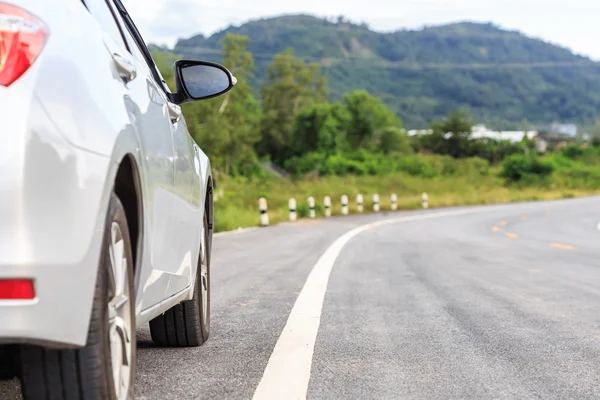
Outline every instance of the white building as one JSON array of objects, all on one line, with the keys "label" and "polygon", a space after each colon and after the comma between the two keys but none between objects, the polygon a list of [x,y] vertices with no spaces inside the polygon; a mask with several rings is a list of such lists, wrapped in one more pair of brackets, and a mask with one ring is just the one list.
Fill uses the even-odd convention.
[{"label": "white building", "polygon": [[538,132],[533,130],[526,131],[493,131],[486,128],[485,125],[475,125],[472,129],[472,138],[490,138],[500,140],[506,140],[510,141],[514,143],[519,142],[526,136],[531,140],[538,135]]},{"label": "white building", "polygon": [[[486,128],[485,125],[480,124],[472,127],[472,131],[471,138],[490,138],[498,140],[507,140],[515,143],[521,141],[526,134],[530,140],[538,135],[538,132],[533,130],[527,131],[493,131]],[[432,129],[422,129],[420,130],[410,130],[407,132],[409,136],[423,135],[432,133]]]}]

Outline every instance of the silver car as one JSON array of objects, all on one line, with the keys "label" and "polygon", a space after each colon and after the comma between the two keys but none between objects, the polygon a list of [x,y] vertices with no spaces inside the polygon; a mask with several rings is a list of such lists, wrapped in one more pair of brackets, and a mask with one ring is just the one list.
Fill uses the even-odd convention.
[{"label": "silver car", "polygon": [[0,0],[0,104],[2,129],[0,139],[0,366],[20,376],[25,399],[123,399],[132,397],[136,354],[136,328],[149,322],[153,341],[160,346],[199,346],[208,339],[210,323],[210,257],[213,220],[213,181],[209,159],[189,135],[179,104],[224,94],[236,84],[233,75],[221,65],[184,59],[175,63],[176,91],[171,92],[158,71],[145,44],[120,0]]}]

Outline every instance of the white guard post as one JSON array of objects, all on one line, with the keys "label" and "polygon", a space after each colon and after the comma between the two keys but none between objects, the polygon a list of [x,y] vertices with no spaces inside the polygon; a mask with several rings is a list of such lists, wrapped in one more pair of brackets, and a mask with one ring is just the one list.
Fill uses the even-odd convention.
[{"label": "white guard post", "polygon": [[397,196],[395,193],[391,195],[391,210],[395,211],[396,209],[397,211]]},{"label": "white guard post", "polygon": [[262,197],[258,199],[260,214],[260,220],[261,226],[269,226],[269,219],[267,206],[267,202],[266,198]]},{"label": "white guard post", "polygon": [[331,215],[331,200],[329,196],[325,196],[324,199],[324,207],[325,217],[330,217]]},{"label": "white guard post", "polygon": [[341,211],[342,215],[348,215],[349,211],[348,206],[348,196],[346,195],[342,195],[341,198]]},{"label": "white guard post", "polygon": [[363,196],[360,194],[359,194],[356,196],[357,210],[360,213],[364,212],[363,211]]},{"label": "white guard post", "polygon": [[290,198],[288,203],[289,207],[289,219],[291,222],[295,222],[297,220],[296,201],[294,198]]},{"label": "white guard post", "polygon": [[423,193],[422,196],[422,205],[424,209],[428,209],[429,206],[428,201],[428,195],[427,193]]},{"label": "white guard post", "polygon": [[380,210],[379,200],[379,196],[378,194],[374,194],[372,198],[373,202],[373,211],[375,212],[379,212]]},{"label": "white guard post", "polygon": [[312,197],[308,197],[309,213],[309,217],[311,218],[315,218],[315,201],[314,197],[310,196]]}]

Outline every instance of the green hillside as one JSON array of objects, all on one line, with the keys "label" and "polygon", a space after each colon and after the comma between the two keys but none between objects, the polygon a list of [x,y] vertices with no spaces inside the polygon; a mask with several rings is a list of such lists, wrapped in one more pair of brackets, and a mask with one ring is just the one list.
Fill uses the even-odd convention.
[{"label": "green hillside", "polygon": [[271,62],[275,54],[289,48],[305,60],[319,63],[328,79],[329,96],[336,101],[346,92],[356,89],[365,89],[379,97],[401,117],[406,128],[422,128],[455,108],[468,107],[476,120],[498,128],[518,128],[527,121],[529,125],[548,124],[554,121],[569,122],[590,126],[600,114],[600,64],[560,47],[510,31],[503,30],[491,24],[461,23],[427,28],[416,31],[403,30],[390,33],[374,32],[365,25],[356,25],[340,19],[335,22],[304,15],[295,15],[252,21],[237,27],[230,27],[209,37],[199,35],[178,41],[175,51],[188,57],[219,60],[219,40],[227,33],[238,33],[250,37],[249,49],[254,55],[258,71],[252,85],[257,87],[262,80],[265,66]]}]

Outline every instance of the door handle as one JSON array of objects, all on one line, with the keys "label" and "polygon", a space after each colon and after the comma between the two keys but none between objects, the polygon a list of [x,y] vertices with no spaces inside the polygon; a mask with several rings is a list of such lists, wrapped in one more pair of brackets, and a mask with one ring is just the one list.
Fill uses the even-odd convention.
[{"label": "door handle", "polygon": [[112,57],[117,70],[120,77],[125,83],[128,83],[135,79],[137,75],[137,69],[134,63],[130,61],[124,57],[116,53],[112,53]]},{"label": "door handle", "polygon": [[178,122],[181,119],[182,113],[181,107],[166,100],[166,104],[168,113],[170,119],[173,124]]}]

